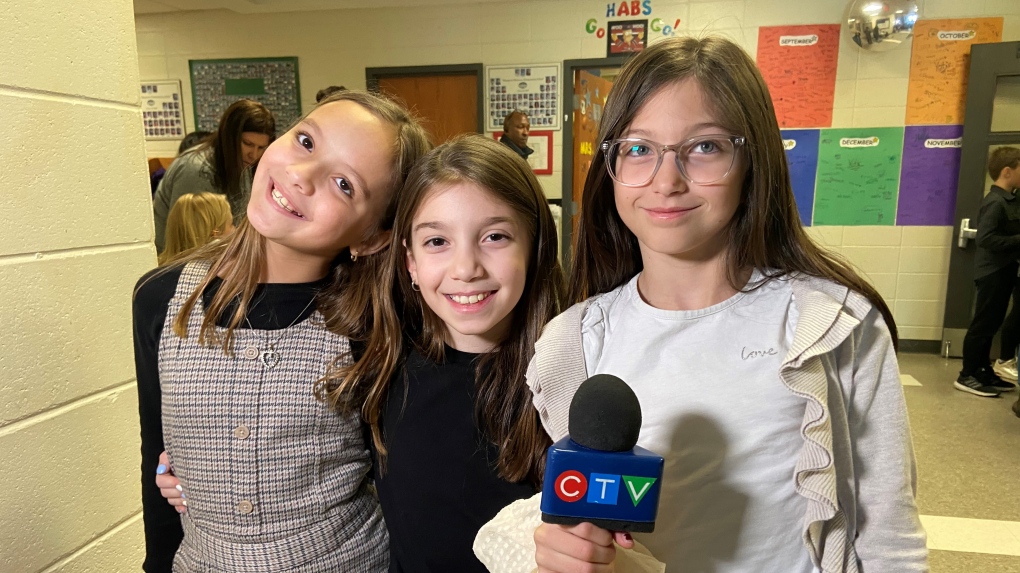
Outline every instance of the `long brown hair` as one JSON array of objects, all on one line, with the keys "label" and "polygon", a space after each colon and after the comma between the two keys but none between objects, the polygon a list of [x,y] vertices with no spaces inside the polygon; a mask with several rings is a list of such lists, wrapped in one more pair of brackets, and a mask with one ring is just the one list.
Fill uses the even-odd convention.
[{"label": "long brown hair", "polygon": [[217,131],[209,136],[201,145],[202,148],[212,148],[213,183],[228,197],[232,204],[240,198],[242,173],[245,169],[241,147],[242,133],[249,132],[266,134],[272,142],[276,136],[276,125],[274,116],[265,106],[253,100],[241,99],[230,105],[224,112],[219,122]]},{"label": "long brown hair", "polygon": [[[200,304],[202,293],[218,275],[222,275],[223,283],[214,296],[205,314],[198,340],[200,344],[221,343],[225,352],[230,353],[234,329],[242,322],[265,268],[265,238],[244,218],[229,241],[212,243],[172,263],[182,265],[192,261],[208,261],[212,263],[203,281],[185,301],[173,325],[174,333],[183,338],[187,336],[188,317],[196,304]],[[375,304],[388,298],[388,293],[382,291],[376,278],[385,264],[385,251],[351,260],[349,249],[345,248],[333,261],[330,285],[319,294],[317,304],[330,330],[352,338],[364,338],[371,330]],[[366,92],[349,90],[333,94],[318,104],[316,108],[338,101],[353,101],[395,128],[396,137],[393,143],[393,175],[389,202],[383,218],[373,230],[389,230],[392,226],[399,189],[413,164],[430,149],[428,135],[408,111],[383,96]],[[219,336],[216,326],[219,318],[236,299],[237,303],[224,336]],[[349,360],[346,355],[337,361]]]},{"label": "long brown hair", "polygon": [[[477,367],[475,413],[479,428],[500,451],[496,467],[501,478],[515,483],[527,479],[535,486],[541,483],[545,450],[551,443],[538,418],[524,376],[543,326],[560,311],[564,289],[564,278],[557,259],[557,237],[553,218],[541,187],[529,166],[505,146],[482,136],[473,135],[452,139],[430,152],[413,169],[401,193],[393,235],[394,245],[410,244],[413,220],[419,209],[437,188],[460,182],[470,182],[491,193],[493,197],[511,207],[531,239],[525,286],[520,299],[513,310],[509,334],[496,350],[483,356]],[[442,363],[448,328],[412,288],[403,249],[394,246],[388,256],[388,264],[378,279],[392,291],[392,302],[381,304],[363,357],[352,367],[335,372],[336,387],[329,393],[333,403],[342,408],[361,408],[363,419],[370,425],[374,442],[383,461],[386,451],[380,423],[381,412],[392,376],[398,373],[403,356],[405,336],[424,356]]]},{"label": "long brown hair", "polygon": [[[736,44],[720,37],[684,38],[665,39],[646,49],[625,65],[609,94],[600,125],[598,143],[619,138],[645,103],[662,88],[690,77],[697,81],[716,113],[721,126],[732,133],[746,137],[746,173],[741,192],[741,202],[729,227],[727,274],[730,285],[739,291],[745,287],[737,281],[743,269],[755,268],[766,275],[766,281],[795,273],[830,279],[866,296],[881,312],[896,344],[897,331],[891,312],[879,293],[843,259],[817,246],[802,229],[794,198],[787,161],[774,108],[767,86],[752,59]],[[605,156],[596,152],[586,177],[568,296],[573,303],[617,288],[642,270],[643,264],[637,238],[624,224],[615,206],[613,182],[606,171]]]}]

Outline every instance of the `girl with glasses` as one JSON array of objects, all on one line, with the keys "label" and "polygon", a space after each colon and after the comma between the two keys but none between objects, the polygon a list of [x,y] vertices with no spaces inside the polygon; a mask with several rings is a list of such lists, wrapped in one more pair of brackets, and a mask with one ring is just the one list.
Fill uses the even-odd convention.
[{"label": "girl with glasses", "polygon": [[[927,571],[925,539],[915,504],[915,466],[896,356],[896,326],[882,296],[846,263],[815,245],[800,226],[779,128],[767,87],[750,57],[732,42],[717,38],[675,38],[657,43],[627,63],[610,93],[599,131],[600,153],[594,158],[585,185],[568,298],[576,304],[546,327],[527,376],[543,424],[554,441],[567,435],[567,415],[574,390],[590,375],[609,372],[631,384],[644,409],[639,445],[666,457],[656,531],[633,535],[672,571],[781,572]],[[543,524],[535,533],[539,571],[611,571],[615,540],[626,548],[634,543],[629,534],[608,532],[587,524],[571,527]]]}]

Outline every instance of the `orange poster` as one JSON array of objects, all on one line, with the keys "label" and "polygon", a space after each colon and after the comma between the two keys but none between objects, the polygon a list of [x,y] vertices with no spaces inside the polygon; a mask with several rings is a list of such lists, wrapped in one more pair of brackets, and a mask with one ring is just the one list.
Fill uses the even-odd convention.
[{"label": "orange poster", "polygon": [[962,124],[964,119],[965,101],[969,67],[969,57],[971,45],[979,43],[992,43],[1001,41],[1003,24],[1003,17],[985,18],[933,20],[920,20],[915,25],[913,37],[905,123],[909,125]]},{"label": "orange poster", "polygon": [[760,27],[757,52],[757,64],[769,88],[776,110],[777,118],[781,128],[831,127],[839,44],[840,24]]}]

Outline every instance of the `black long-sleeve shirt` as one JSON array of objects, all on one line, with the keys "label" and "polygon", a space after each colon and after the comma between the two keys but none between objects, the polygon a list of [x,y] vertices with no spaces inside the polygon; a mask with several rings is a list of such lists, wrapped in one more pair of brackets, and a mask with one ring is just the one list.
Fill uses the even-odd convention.
[{"label": "black long-sleeve shirt", "polygon": [[438,365],[412,350],[403,368],[392,380],[382,414],[384,441],[388,451],[384,470],[375,468],[376,486],[390,536],[390,573],[434,573],[456,571],[460,573],[486,573],[486,569],[474,556],[472,546],[478,530],[504,507],[517,500],[530,497],[537,493],[529,483],[510,483],[499,477],[496,471],[498,448],[483,436],[476,424],[473,406],[476,394],[475,363],[478,356],[446,347],[446,363]]},{"label": "black long-sleeve shirt", "polygon": [[1020,257],[1020,201],[1017,201],[1014,193],[993,185],[981,204],[977,226],[976,243],[978,248],[975,259],[975,279],[989,275],[1009,265],[1017,262]]},{"label": "black long-sleeve shirt", "polygon": [[[134,348],[141,429],[141,481],[146,553],[143,570],[149,573],[171,573],[173,560],[183,536],[179,515],[161,495],[155,484],[156,469],[159,455],[164,449],[161,415],[161,397],[158,366],[158,349],[169,306],[182,271],[182,266],[163,272],[157,269],[143,276],[138,282],[133,303]],[[326,281],[308,283],[259,285],[252,300],[248,316],[252,328],[270,330],[285,328],[308,317],[316,308],[309,303]],[[203,293],[203,305],[207,307],[223,282],[215,279]],[[221,326],[226,326],[234,309],[228,308],[219,321]],[[241,328],[249,325],[243,322]]]}]

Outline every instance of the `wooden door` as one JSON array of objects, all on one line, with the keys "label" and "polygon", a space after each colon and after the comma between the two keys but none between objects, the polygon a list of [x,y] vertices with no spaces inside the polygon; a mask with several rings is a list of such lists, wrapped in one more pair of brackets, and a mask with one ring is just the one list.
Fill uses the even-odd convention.
[{"label": "wooden door", "polygon": [[431,135],[434,144],[438,145],[457,135],[464,133],[478,133],[478,76],[473,74],[418,75],[402,77],[386,77],[378,79],[379,89],[403,102],[417,115]]}]

